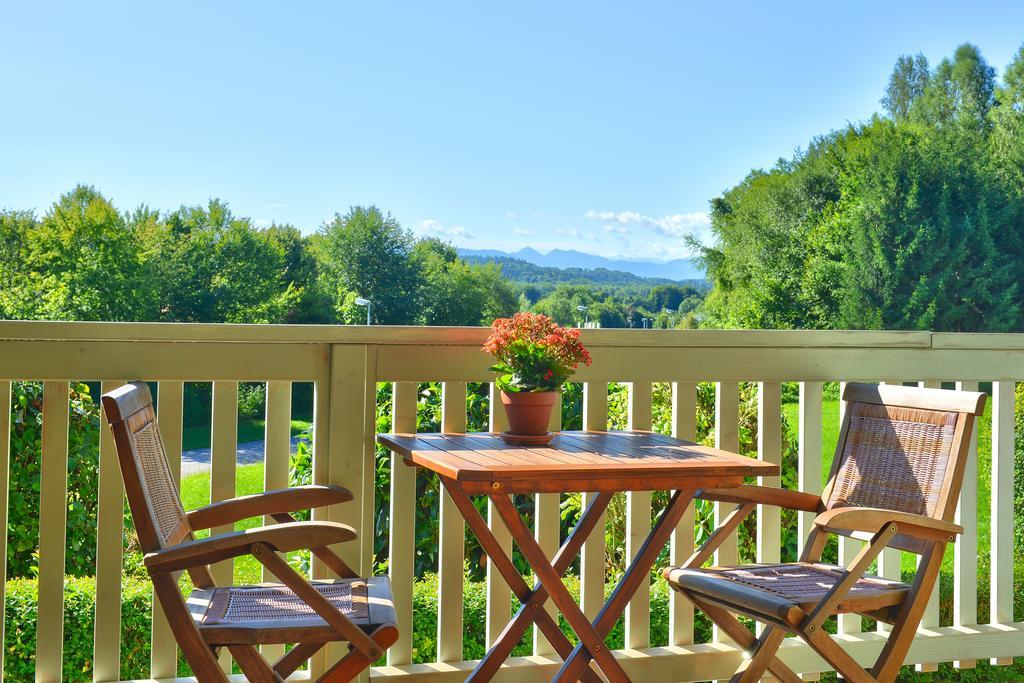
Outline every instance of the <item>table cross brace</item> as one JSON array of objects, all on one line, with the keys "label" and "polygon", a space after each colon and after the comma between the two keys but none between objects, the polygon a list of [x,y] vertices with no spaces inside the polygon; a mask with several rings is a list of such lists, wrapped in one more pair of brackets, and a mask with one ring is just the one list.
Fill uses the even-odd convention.
[{"label": "table cross brace", "polygon": [[[590,632],[590,637],[602,642],[623,612],[630,599],[636,592],[642,581],[648,580],[650,570],[693,498],[694,490],[676,490],[627,570],[614,589],[593,624],[586,622]],[[603,662],[594,655],[608,651],[602,646],[597,654],[586,645],[587,641],[579,630],[580,641],[552,681],[577,681],[593,657],[613,682],[629,680],[623,672],[620,678],[603,666]],[[580,617],[585,618],[574,602],[568,606],[574,608]],[[622,672],[616,661],[616,668]]]},{"label": "table cross brace", "polygon": [[[564,660],[571,654],[573,646],[548,612],[542,608],[548,597],[548,589],[540,581],[532,590],[525,582],[509,556],[503,550],[477,509],[467,495],[461,491],[455,481],[441,477],[446,489],[491,562],[506,581],[522,605],[515,616],[503,630],[494,644],[467,679],[467,683],[482,683],[490,680],[508,657],[531,623],[536,623],[556,651]],[[599,493],[584,512],[574,529],[554,558],[552,569],[560,576],[566,572],[612,499],[612,493]],[[588,667],[581,670],[582,679],[588,683],[601,683],[601,679]],[[501,497],[515,510],[507,494],[495,494]]]}]

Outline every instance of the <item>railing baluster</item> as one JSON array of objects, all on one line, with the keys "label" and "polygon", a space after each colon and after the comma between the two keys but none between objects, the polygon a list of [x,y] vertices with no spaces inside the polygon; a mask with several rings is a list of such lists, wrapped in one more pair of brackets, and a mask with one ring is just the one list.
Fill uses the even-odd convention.
[{"label": "railing baluster", "polygon": [[[840,565],[847,566],[862,548],[862,542],[846,537],[840,536],[838,540],[839,545],[838,552],[838,561]],[[853,634],[862,632],[862,619],[860,615],[855,613],[845,613],[838,616],[838,632]],[[839,386],[839,420],[841,424],[845,414],[846,402],[841,399],[846,385],[846,381],[840,381]]]},{"label": "railing baluster", "polygon": [[[781,404],[781,384],[777,382],[760,382],[758,386],[758,458],[763,461],[779,465],[782,463]],[[779,507],[759,505],[757,509],[757,561],[767,563],[780,561],[781,525]],[[759,478],[759,484],[772,487],[779,487],[781,483],[781,476]]]},{"label": "railing baluster", "polygon": [[36,683],[60,683],[62,675],[64,580],[66,529],[69,410],[69,383],[65,381],[45,381],[43,391],[39,524],[37,633],[36,640]]},{"label": "railing baluster", "polygon": [[[266,384],[265,430],[264,449],[264,491],[289,487],[289,465],[291,449],[291,427],[292,397],[291,381],[271,381]],[[284,654],[283,645],[274,644],[261,646],[261,652],[270,662]],[[275,582],[280,581],[265,566],[262,571],[263,582]],[[274,523],[269,516],[264,519],[265,524],[270,525]]]},{"label": "railing baluster", "polygon": [[[1013,583],[1014,520],[1013,497],[1015,429],[1014,400],[1014,381],[999,381],[993,383],[992,431],[991,514],[991,585],[990,624],[1012,623],[1014,619],[1013,608],[1014,587]],[[1012,657],[991,658],[991,664],[1010,665],[1014,661]]]},{"label": "railing baluster", "polygon": [[[158,383],[157,406],[157,419],[167,458],[170,473],[175,486],[179,486],[180,478],[183,435],[183,382],[162,381]],[[151,677],[156,678],[169,678],[177,675],[177,648],[175,640],[161,606],[153,593],[153,615],[151,641]]]},{"label": "railing baluster", "polygon": [[[0,381],[0,529],[7,529],[8,515],[9,477],[11,422],[12,385],[10,381]],[[0,533],[0,673],[4,665],[5,619],[7,538],[8,533]]]},{"label": "railing baluster", "polygon": [[[553,558],[560,545],[560,494],[555,493],[535,494],[535,537],[544,553],[549,559]],[[539,628],[533,628],[533,650],[535,655],[548,655],[554,653],[554,649]],[[549,430],[557,432],[561,429],[561,408],[560,397],[550,415]],[[557,613],[553,602],[548,600],[543,607],[557,620]]]},{"label": "railing baluster", "polygon": [[[638,552],[641,545],[650,533],[651,523],[651,491],[631,491],[626,494],[627,507],[626,556],[630,563]],[[625,644],[627,648],[647,648],[650,642],[650,590],[641,588],[628,604],[625,619]],[[650,430],[652,422],[652,384],[648,382],[632,382],[629,387],[629,429]]]},{"label": "railing baluster", "polygon": [[[488,647],[494,643],[510,619],[511,601],[511,591],[507,583],[496,569],[490,560],[487,565],[486,578],[487,604],[485,631],[485,640]],[[509,555],[512,549],[512,537],[492,501],[487,499],[487,522],[498,544]],[[498,433],[508,430],[508,422],[504,407],[501,403],[500,389],[492,382],[489,386],[490,409],[489,420],[489,430]]]},{"label": "railing baluster", "polygon": [[[211,503],[231,498],[236,495],[237,428],[237,410],[238,383],[233,381],[214,381],[213,386],[212,405],[210,499]],[[233,571],[234,563],[231,558],[211,565],[211,573],[217,585],[226,586],[234,583]],[[231,672],[231,657],[225,648],[218,659],[226,672]],[[233,531],[235,525],[223,525],[210,529],[210,535],[215,536]]]},{"label": "railing baluster", "polygon": [[[781,466],[782,461],[781,404],[781,382],[758,382],[758,459]],[[781,530],[781,518],[780,509],[775,506],[758,505],[756,525],[756,552],[757,562],[766,563],[778,562],[780,558]],[[781,485],[781,476],[758,478],[758,483],[766,486],[777,487]],[[758,634],[764,628],[759,623]]]},{"label": "railing baluster", "polygon": [[[977,506],[978,480],[977,453],[977,423],[971,435],[964,472],[961,493],[956,514],[956,522],[962,526],[964,530],[954,544],[954,572],[953,625],[970,627],[977,624],[977,566],[978,562],[977,543],[978,539],[977,526],[978,511]],[[956,384],[957,391],[978,391],[978,381],[961,381]],[[953,661],[954,667],[960,669],[970,669],[976,667],[976,659]]]},{"label": "railing baluster", "polygon": [[[121,585],[123,540],[124,491],[120,469],[111,431],[107,426],[105,417],[101,415],[99,442],[99,475],[97,500],[96,588],[93,681],[118,681],[120,677]],[[123,385],[121,381],[106,381],[101,383],[101,394]]]},{"label": "railing baluster", "polygon": [[[237,406],[238,382],[226,381],[213,382],[211,440],[211,481],[210,501],[215,502],[231,498],[236,495],[237,428]],[[233,581],[233,561],[227,560],[215,564],[210,568],[218,586],[230,585]],[[211,529],[211,535],[217,535],[233,531],[233,525],[223,525]]]},{"label": "railing baluster", "polygon": [[[589,619],[595,619],[604,602],[605,569],[606,559],[605,530],[605,519],[603,514],[590,537],[584,542],[580,560],[581,576],[580,585],[582,610]],[[583,390],[583,425],[586,430],[603,431],[608,429],[608,382],[585,382]],[[583,492],[582,507],[585,511],[597,495],[593,492]]]},{"label": "railing baluster", "polygon": [[[672,436],[689,441],[696,440],[696,384],[692,382],[672,382]],[[694,616],[692,603],[673,589],[670,593],[669,620],[669,645],[685,645],[693,642],[693,622]],[[671,537],[670,544],[670,561],[673,566],[680,566],[694,550],[694,504],[692,500]]]},{"label": "railing baluster", "polygon": [[[929,597],[919,628],[924,629],[929,629],[940,625],[939,599],[941,581],[936,581]],[[915,665],[915,670],[919,672],[934,672],[938,670],[938,662],[922,662]],[[936,380],[927,380],[917,383],[920,388],[941,388],[941,382]],[[917,563],[919,567],[923,557],[917,555]]]},{"label": "railing baluster", "polygon": [[[819,381],[799,382],[798,417],[798,462],[797,467],[798,489],[808,493],[820,494],[823,488],[822,475],[823,466],[822,419],[823,382]],[[799,512],[797,522],[797,557],[801,557],[804,549],[805,543],[812,528],[815,514],[811,512]],[[818,673],[803,673],[800,677],[806,681],[815,681],[821,679]]]},{"label": "railing baluster", "polygon": [[[398,640],[388,651],[388,664],[393,665],[403,665],[412,663],[412,648],[413,612],[412,608],[415,554],[416,478],[416,468],[407,466],[399,455],[391,452],[389,568],[399,632]],[[393,383],[392,410],[392,431],[398,433],[415,433],[417,426],[417,384],[412,382]]]},{"label": "railing baluster", "polygon": [[[735,452],[739,451],[738,411],[739,405],[739,385],[735,382],[715,382],[715,448]],[[733,533],[719,546],[714,555],[714,564],[718,566],[735,565],[738,561],[738,549],[737,534]],[[725,517],[736,506],[717,502],[714,505],[714,526],[719,526]],[[713,642],[732,642],[730,638],[715,625],[713,629]]]},{"label": "railing baluster", "polygon": [[[901,577],[902,551],[894,548],[886,548],[882,552],[877,561],[878,567],[878,575],[891,580],[901,581]],[[890,632],[892,628],[889,624],[879,621],[877,624],[877,631],[885,633]],[[903,384],[900,380],[886,380],[884,383],[898,386]]]},{"label": "railing baluster", "polygon": [[[463,646],[463,579],[465,532],[464,521],[454,503],[442,486],[440,509],[440,540],[438,591],[438,647],[437,658],[438,662],[461,661]],[[447,433],[464,433],[466,428],[466,382],[443,382],[442,387],[442,432]]]},{"label": "railing baluster", "polygon": [[[822,445],[822,402],[823,382],[817,381],[799,383],[798,452],[798,489],[808,493],[820,494],[823,486],[822,481],[823,450]],[[798,557],[802,554],[806,540],[812,528],[814,512],[800,512],[798,516],[797,547]]]}]

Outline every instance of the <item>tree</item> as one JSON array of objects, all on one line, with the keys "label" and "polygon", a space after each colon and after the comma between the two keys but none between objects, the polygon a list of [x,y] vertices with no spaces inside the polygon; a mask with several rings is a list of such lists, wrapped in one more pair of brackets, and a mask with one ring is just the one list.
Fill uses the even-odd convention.
[{"label": "tree", "polygon": [[167,216],[165,220],[150,231],[158,275],[160,318],[167,321],[197,322],[272,323],[284,321],[301,296],[301,289],[290,282],[284,282],[281,275],[285,268],[285,249],[266,232],[256,229],[248,219],[234,217],[226,203],[213,199],[205,206],[183,207]]},{"label": "tree", "polygon": [[37,225],[26,223],[24,216],[13,221],[25,229],[20,250],[24,258],[24,269],[17,275],[22,284],[19,311],[10,311],[13,316],[65,320],[105,320],[114,321],[151,320],[155,315],[153,288],[154,282],[142,247],[133,230],[107,199],[91,186],[79,185],[55,202]]},{"label": "tree", "polygon": [[26,286],[30,274],[26,266],[29,236],[38,227],[34,215],[26,211],[0,211],[0,319],[13,319],[31,317],[32,303],[35,298]]},{"label": "tree", "polygon": [[895,119],[902,119],[907,117],[914,102],[919,99],[924,92],[930,76],[929,65],[923,54],[919,53],[915,55],[901,55],[897,60],[881,103],[890,116]]},{"label": "tree", "polygon": [[1004,74],[1002,87],[998,88],[995,96],[997,103],[992,112],[993,130],[990,140],[993,169],[1017,204],[1024,198],[1024,45],[1022,45],[1007,68]]},{"label": "tree", "polygon": [[295,304],[285,315],[283,322],[290,323],[332,323],[335,319],[330,299],[321,289],[318,264],[312,252],[310,237],[304,237],[298,229],[290,225],[278,225],[274,224],[264,231],[270,241],[282,250],[284,255],[283,268],[280,274],[279,283],[285,289],[290,285],[298,292]]},{"label": "tree", "polygon": [[496,317],[507,317],[518,311],[518,297],[510,284],[501,277],[500,269],[495,264],[473,265],[460,259],[455,248],[449,244],[435,238],[421,239],[414,247],[413,256],[419,265],[423,279],[420,290],[419,323],[427,325],[460,325],[471,326],[491,323]]},{"label": "tree", "polygon": [[973,46],[963,45],[934,71],[922,93],[916,90],[925,64],[901,57],[884,101],[892,117],[876,117],[813,141],[809,149],[767,171],[757,171],[712,202],[712,227],[717,244],[699,247],[713,287],[701,311],[706,325],[732,327],[926,329],[956,331],[1007,331],[1021,328],[1020,282],[1024,275],[1024,207],[1020,169],[1024,154],[1020,114],[1024,101],[1024,50],[1010,66],[1003,87],[995,91],[993,71]]},{"label": "tree", "polygon": [[417,262],[412,257],[414,237],[389,214],[385,215],[376,207],[355,206],[345,215],[336,214],[333,220],[323,224],[318,232],[315,247],[324,290],[339,311],[343,309],[346,296],[351,294],[371,300],[373,321],[385,324],[411,324],[415,319],[420,274]]},{"label": "tree", "polygon": [[984,59],[977,47],[970,44],[963,44],[957,48],[952,60],[944,59],[937,67],[923,93],[915,102],[911,111],[915,119],[931,126],[940,126],[957,123],[965,130],[984,134],[988,125],[988,113],[994,103],[995,71]]}]

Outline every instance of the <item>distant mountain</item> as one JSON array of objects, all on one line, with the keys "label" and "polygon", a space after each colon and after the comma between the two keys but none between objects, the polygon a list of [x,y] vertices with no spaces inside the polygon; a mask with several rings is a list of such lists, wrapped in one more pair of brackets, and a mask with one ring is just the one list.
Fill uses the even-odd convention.
[{"label": "distant mountain", "polygon": [[458,249],[460,256],[481,259],[498,259],[509,258],[521,260],[534,265],[551,268],[594,269],[601,269],[626,272],[642,278],[653,278],[676,281],[703,280],[705,275],[694,259],[678,259],[662,262],[645,260],[613,259],[572,250],[555,249],[545,254],[529,247],[511,253],[495,250]]}]

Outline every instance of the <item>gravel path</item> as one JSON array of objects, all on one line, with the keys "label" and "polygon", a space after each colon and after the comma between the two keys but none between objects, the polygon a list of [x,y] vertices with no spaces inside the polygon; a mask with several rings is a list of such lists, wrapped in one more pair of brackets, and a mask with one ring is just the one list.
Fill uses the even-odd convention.
[{"label": "gravel path", "polygon": [[[211,448],[202,448],[182,452],[181,475],[185,476],[199,472],[206,472],[210,470]],[[244,465],[264,462],[264,440],[243,443],[237,444],[237,465]],[[295,453],[299,439],[299,436],[292,436],[291,441],[291,452]]]}]

